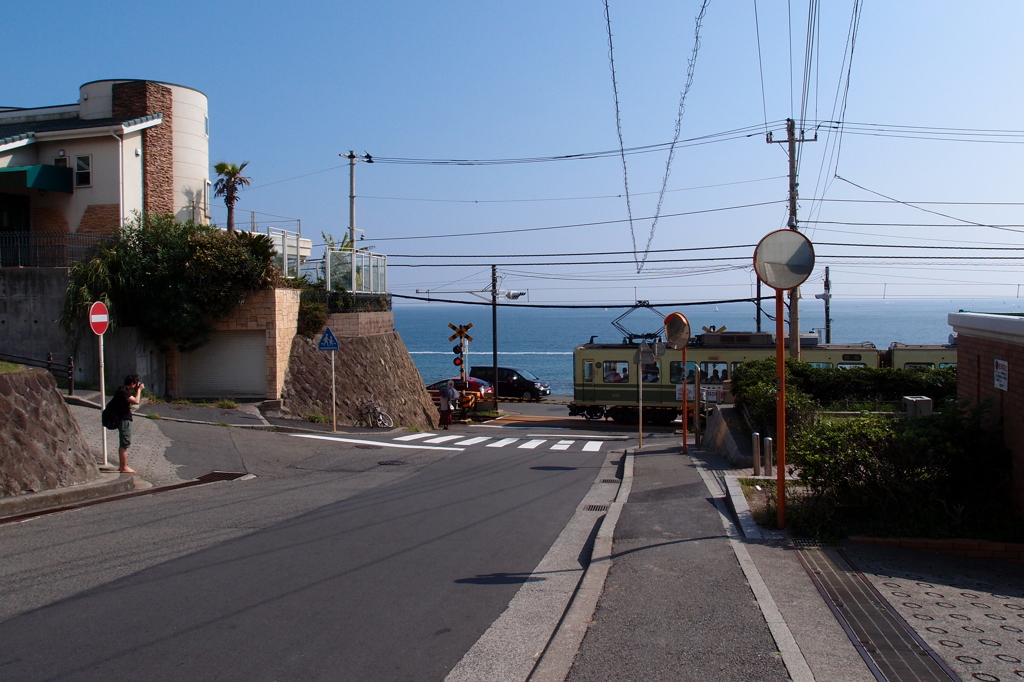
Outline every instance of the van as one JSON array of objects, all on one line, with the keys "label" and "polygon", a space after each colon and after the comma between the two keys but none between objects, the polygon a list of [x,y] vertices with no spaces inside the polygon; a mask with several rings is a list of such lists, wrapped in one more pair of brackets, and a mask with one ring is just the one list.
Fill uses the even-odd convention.
[{"label": "van", "polygon": [[473,366],[470,371],[470,376],[490,383],[496,386],[498,397],[505,397],[520,398],[524,400],[537,400],[551,393],[549,385],[528,371],[517,368],[505,367],[498,367],[498,382],[494,382],[494,368],[490,366]]}]

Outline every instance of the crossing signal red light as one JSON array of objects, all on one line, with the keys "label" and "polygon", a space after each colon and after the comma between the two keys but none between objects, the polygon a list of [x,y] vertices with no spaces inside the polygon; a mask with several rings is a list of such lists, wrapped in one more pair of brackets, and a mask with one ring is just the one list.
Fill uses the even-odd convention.
[{"label": "crossing signal red light", "polygon": [[461,366],[463,363],[463,359],[460,355],[460,357],[455,357],[453,360],[453,364],[456,366]]}]

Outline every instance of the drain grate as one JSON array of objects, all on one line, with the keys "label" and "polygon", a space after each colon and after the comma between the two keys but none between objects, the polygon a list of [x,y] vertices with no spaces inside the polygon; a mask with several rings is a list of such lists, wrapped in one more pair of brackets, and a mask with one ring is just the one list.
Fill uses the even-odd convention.
[{"label": "drain grate", "polygon": [[200,476],[194,480],[204,483],[208,483],[222,481],[229,481],[238,479],[246,474],[243,472],[235,472],[213,471]]},{"label": "drain grate", "polygon": [[398,466],[407,464],[407,462],[400,460],[381,460],[383,461],[378,461],[378,465],[385,466]]},{"label": "drain grate", "polygon": [[826,543],[806,538],[792,538],[791,541],[792,546],[799,548],[819,549],[831,546]]},{"label": "drain grate", "polygon": [[606,511],[609,509],[609,505],[605,504],[591,504],[584,507],[585,511],[591,511],[595,512]]},{"label": "drain grate", "polygon": [[601,483],[620,483],[619,479],[615,478],[605,478],[607,479],[602,479]]},{"label": "drain grate", "polygon": [[896,682],[925,680],[946,682],[959,679],[938,656],[901,618],[865,579],[853,569],[837,550],[804,546],[798,553],[798,558],[818,590],[874,676],[881,681]]}]

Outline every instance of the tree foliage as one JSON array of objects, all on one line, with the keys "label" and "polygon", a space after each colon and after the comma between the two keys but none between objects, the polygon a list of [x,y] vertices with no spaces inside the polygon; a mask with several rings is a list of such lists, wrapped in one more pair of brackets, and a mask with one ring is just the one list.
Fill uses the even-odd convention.
[{"label": "tree foliage", "polygon": [[207,342],[217,320],[229,314],[252,291],[273,286],[278,277],[273,261],[274,246],[268,236],[244,232],[229,233],[212,226],[176,221],[170,216],[137,215],[116,232],[92,260],[76,263],[71,267],[61,324],[76,344],[91,302],[102,300],[107,304],[115,325],[138,327],[144,337],[161,345],[176,345],[181,351],[191,351]]}]

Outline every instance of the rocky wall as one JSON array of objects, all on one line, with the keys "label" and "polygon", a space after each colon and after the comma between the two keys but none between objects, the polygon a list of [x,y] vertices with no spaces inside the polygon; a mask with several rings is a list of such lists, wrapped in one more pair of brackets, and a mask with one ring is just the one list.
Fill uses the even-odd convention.
[{"label": "rocky wall", "polygon": [[[28,369],[0,375],[0,496],[12,496],[84,483],[99,476],[99,470],[77,422],[68,410],[52,376],[43,369]],[[100,419],[97,411],[94,418]]]},{"label": "rocky wall", "polygon": [[[338,424],[356,424],[359,419],[359,405],[373,396],[398,425],[426,430],[436,428],[438,413],[404,344],[396,331],[377,335],[338,339],[339,345],[335,360]],[[293,343],[282,396],[282,414],[304,420],[313,412],[331,417],[330,353],[317,350],[317,342],[297,335]]]}]

